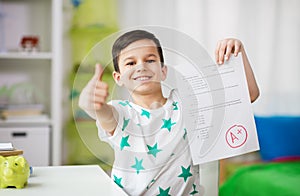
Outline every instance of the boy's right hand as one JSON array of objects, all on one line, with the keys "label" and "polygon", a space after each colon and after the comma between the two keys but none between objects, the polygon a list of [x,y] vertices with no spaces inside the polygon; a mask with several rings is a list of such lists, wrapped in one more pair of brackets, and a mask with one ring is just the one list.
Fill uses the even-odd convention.
[{"label": "boy's right hand", "polygon": [[108,91],[108,84],[102,81],[102,76],[104,71],[101,65],[96,63],[94,76],[92,78],[84,88],[81,93],[79,99],[79,107],[86,111],[92,118],[96,119],[96,111],[100,111],[102,107],[105,103],[106,105],[106,100],[109,94]]}]

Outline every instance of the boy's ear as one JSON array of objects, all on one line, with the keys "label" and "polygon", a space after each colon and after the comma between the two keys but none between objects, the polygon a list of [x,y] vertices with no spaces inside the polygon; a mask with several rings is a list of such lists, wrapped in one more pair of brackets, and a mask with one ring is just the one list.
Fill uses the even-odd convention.
[{"label": "boy's ear", "polygon": [[168,70],[166,65],[165,65],[161,68],[162,72],[162,81],[164,81],[167,77],[167,72]]},{"label": "boy's ear", "polygon": [[122,80],[121,79],[121,74],[118,72],[114,71],[112,74],[114,79],[118,86],[122,86],[123,84]]}]

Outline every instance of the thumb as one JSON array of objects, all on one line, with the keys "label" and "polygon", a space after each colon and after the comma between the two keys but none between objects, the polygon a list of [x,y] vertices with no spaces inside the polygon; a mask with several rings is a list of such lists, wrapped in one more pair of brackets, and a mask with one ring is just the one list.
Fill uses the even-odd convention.
[{"label": "thumb", "polygon": [[98,80],[102,80],[103,72],[104,74],[104,69],[103,69],[101,64],[97,63],[95,66],[95,69],[94,78]]}]

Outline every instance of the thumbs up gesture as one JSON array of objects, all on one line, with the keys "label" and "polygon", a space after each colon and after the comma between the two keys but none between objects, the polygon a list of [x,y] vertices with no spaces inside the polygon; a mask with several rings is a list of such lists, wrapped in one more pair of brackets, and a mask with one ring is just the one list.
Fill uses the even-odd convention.
[{"label": "thumbs up gesture", "polygon": [[109,94],[108,91],[108,84],[102,81],[102,76],[104,71],[101,65],[97,63],[95,67],[95,71],[94,75],[84,88],[81,93],[79,99],[79,107],[89,114],[92,118],[96,119],[96,112],[102,109],[104,104],[106,104],[106,100]]}]

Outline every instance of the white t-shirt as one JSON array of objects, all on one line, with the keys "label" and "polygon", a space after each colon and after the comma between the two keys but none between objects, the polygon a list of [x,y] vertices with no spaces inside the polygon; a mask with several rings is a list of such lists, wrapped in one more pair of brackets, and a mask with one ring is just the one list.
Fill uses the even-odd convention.
[{"label": "white t-shirt", "polygon": [[160,108],[151,110],[147,109],[128,101],[114,100],[109,103],[115,107],[119,114],[118,125],[114,132],[113,136],[108,136],[97,121],[98,131],[100,139],[107,142],[113,147],[115,154],[115,159],[111,175],[111,177],[124,191],[130,195],[200,195],[199,171],[198,166],[193,166],[188,144],[187,132],[182,119],[182,109],[175,91],[172,91],[166,103]]}]

